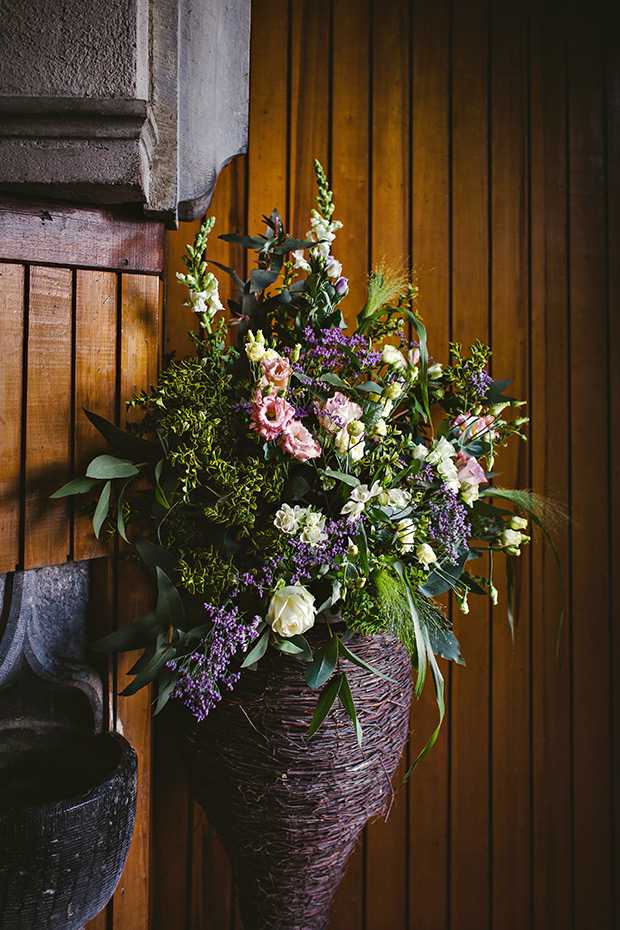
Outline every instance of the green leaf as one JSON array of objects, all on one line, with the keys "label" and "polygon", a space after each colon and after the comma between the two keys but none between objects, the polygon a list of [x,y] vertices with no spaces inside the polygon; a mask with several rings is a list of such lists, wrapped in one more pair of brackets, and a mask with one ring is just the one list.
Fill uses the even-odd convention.
[{"label": "green leaf", "polygon": [[330,638],[329,642],[315,653],[313,660],[307,666],[305,672],[305,680],[309,687],[314,690],[321,688],[331,675],[336,667],[339,647],[338,638],[334,636]]},{"label": "green leaf", "polygon": [[311,484],[301,474],[294,477],[287,483],[284,496],[286,500],[291,500],[296,501],[302,499],[309,489]]},{"label": "green leaf", "polygon": [[88,648],[97,651],[122,652],[145,647],[155,641],[160,624],[153,611],[146,616],[99,639],[91,643]]},{"label": "green leaf", "polygon": [[309,727],[307,738],[311,739],[315,734],[327,716],[338,696],[345,676],[341,673],[333,678],[325,687],[321,693],[318,700],[316,709]]},{"label": "green leaf", "polygon": [[328,373],[321,376],[318,381],[332,386],[339,387],[348,391],[351,391],[352,386],[344,381],[337,375],[333,373]]},{"label": "green leaf", "polygon": [[266,651],[268,646],[271,629],[267,628],[259,638],[242,663],[241,668],[249,667],[262,658]]},{"label": "green leaf", "polygon": [[258,251],[262,250],[266,242],[265,237],[254,237],[247,235],[232,233],[218,236],[219,239],[228,242],[236,244],[244,248]]},{"label": "green leaf", "polygon": [[181,599],[178,590],[163,570],[158,565],[156,571],[157,575],[158,593],[157,603],[155,611],[157,617],[162,627],[167,628],[173,626],[183,626],[185,619],[185,613]]},{"label": "green leaf", "polygon": [[160,447],[154,443],[120,429],[112,423],[104,418],[83,408],[85,414],[95,427],[112,447],[116,449],[123,455],[139,461],[150,461],[159,457],[161,453]]},{"label": "green leaf", "polygon": [[406,569],[402,561],[399,560],[394,563],[394,568],[401,579],[405,589],[409,608],[414,627],[414,632],[416,644],[417,666],[417,674],[414,692],[417,699],[420,696],[425,682],[427,665],[427,654],[424,642],[423,630],[420,621],[419,615],[412,596],[407,574]]},{"label": "green leaf", "polygon": [[159,714],[168,701],[176,684],[177,678],[177,673],[175,669],[166,669],[159,675],[158,684],[158,692],[154,707],[153,716]]},{"label": "green leaf", "polygon": [[439,720],[438,725],[421,751],[418,755],[398,786],[397,790],[405,783],[418,765],[434,745],[438,737],[445,714],[444,684],[444,680],[430,645],[427,631],[425,631],[426,646],[431,672],[435,687],[436,696],[439,712]]},{"label": "green leaf", "polygon": [[425,414],[427,423],[431,422],[428,387],[428,360],[427,337],[425,326],[418,317],[412,314],[411,321],[415,329],[418,336],[420,355],[420,383]]},{"label": "green leaf", "polygon": [[312,653],[308,644],[303,636],[299,635],[288,638],[281,639],[274,636],[272,642],[275,648],[282,653],[291,655],[304,661],[312,662]]},{"label": "green leaf", "polygon": [[100,479],[111,479],[134,476],[139,473],[138,469],[134,466],[132,462],[109,455],[100,455],[91,462],[87,469],[86,476],[91,478]]},{"label": "green leaf", "polygon": [[346,712],[354,724],[357,740],[361,750],[363,738],[363,730],[358,718],[349,684],[346,676],[343,672],[342,678],[342,682],[339,693],[340,700]]},{"label": "green leaf", "polygon": [[174,646],[164,645],[157,650],[154,655],[145,667],[138,673],[130,684],[119,693],[123,696],[129,696],[135,693],[142,688],[154,681],[160,671],[166,664],[171,659],[177,654]]},{"label": "green leaf", "polygon": [[355,654],[340,640],[339,643],[339,653],[348,659],[357,666],[375,675],[384,680],[395,683],[394,679],[380,671]]},{"label": "green leaf", "polygon": [[360,482],[359,478],[336,470],[326,469],[321,473],[328,477],[338,480],[354,488],[359,486]]},{"label": "green leaf", "polygon": [[68,496],[87,493],[95,487],[100,479],[84,477],[80,477],[72,480],[51,495],[52,500]]},{"label": "green leaf", "polygon": [[178,563],[178,557],[174,552],[162,548],[145,539],[136,539],[134,545],[140,557],[148,569],[153,575],[157,575],[157,567],[161,568],[169,577],[173,575]]},{"label": "green leaf", "polygon": [[507,597],[507,605],[508,621],[514,646],[514,626],[515,604],[514,571],[513,559],[512,555],[506,553]]},{"label": "green leaf", "polygon": [[458,664],[466,665],[460,653],[460,646],[452,631],[450,621],[438,610],[436,609],[425,614],[424,624],[433,653],[439,655],[448,660],[454,661]]},{"label": "green leaf", "polygon": [[383,394],[383,387],[375,382],[373,381],[367,381],[361,384],[355,386],[358,392],[371,393],[380,395]]},{"label": "green leaf", "polygon": [[111,481],[107,481],[101,492],[93,518],[93,527],[96,538],[98,539],[103,524],[108,514],[110,502],[111,488]]}]

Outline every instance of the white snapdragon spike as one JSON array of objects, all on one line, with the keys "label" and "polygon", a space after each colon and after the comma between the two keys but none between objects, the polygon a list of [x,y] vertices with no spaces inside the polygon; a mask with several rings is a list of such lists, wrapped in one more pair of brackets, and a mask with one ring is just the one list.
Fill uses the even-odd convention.
[{"label": "white snapdragon spike", "polygon": [[414,521],[410,518],[405,518],[396,522],[397,538],[400,548],[403,553],[407,553],[413,550],[416,527]]},{"label": "white snapdragon spike", "polygon": [[219,297],[218,281],[210,271],[205,277],[205,288],[201,291],[190,290],[189,295],[189,304],[194,312],[199,315],[205,314],[212,319],[217,312],[224,309]]},{"label": "white snapdragon spike", "polygon": [[393,346],[388,344],[384,346],[381,357],[381,360],[384,365],[392,366],[396,368],[403,369],[407,367],[407,361],[401,352]]},{"label": "white snapdragon spike", "polygon": [[256,336],[251,330],[247,333],[245,349],[246,355],[251,362],[258,363],[264,358],[267,351],[263,334],[261,330],[257,331]]},{"label": "white snapdragon spike", "polygon": [[458,470],[453,460],[456,454],[456,449],[445,437],[441,437],[434,449],[429,452],[426,458],[426,463],[434,466],[437,472],[451,490],[458,491],[460,487],[460,483],[458,477]]},{"label": "white snapdragon spike", "polygon": [[315,598],[303,585],[283,585],[273,594],[265,620],[272,628],[274,632],[286,638],[304,633],[314,625],[316,610],[314,604]]},{"label": "white snapdragon spike", "polygon": [[305,258],[303,249],[292,251],[291,256],[294,261],[293,268],[297,270],[310,271],[310,266],[309,262]]},{"label": "white snapdragon spike", "polygon": [[354,520],[360,517],[369,501],[378,496],[381,492],[381,486],[379,482],[375,481],[370,490],[366,484],[361,484],[354,488],[349,499],[342,509],[340,514],[348,515],[349,520]]},{"label": "white snapdragon spike", "polygon": [[428,544],[425,543],[418,546],[416,550],[416,557],[425,568],[427,568],[432,564],[437,562],[437,557],[432,547]]}]

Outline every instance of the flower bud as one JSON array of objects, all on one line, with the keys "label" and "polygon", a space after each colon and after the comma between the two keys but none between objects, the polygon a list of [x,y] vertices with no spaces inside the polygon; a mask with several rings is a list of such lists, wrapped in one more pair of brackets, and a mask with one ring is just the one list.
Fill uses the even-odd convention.
[{"label": "flower bud", "polygon": [[400,397],[402,392],[400,384],[397,382],[393,382],[387,386],[383,392],[384,396],[391,400],[395,400]]}]

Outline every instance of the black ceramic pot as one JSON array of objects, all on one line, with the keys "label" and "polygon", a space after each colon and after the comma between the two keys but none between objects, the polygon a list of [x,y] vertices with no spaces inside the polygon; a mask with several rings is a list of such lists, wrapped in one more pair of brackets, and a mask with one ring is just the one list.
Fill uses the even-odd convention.
[{"label": "black ceramic pot", "polygon": [[0,930],[79,930],[105,907],[118,883],[129,851],[134,825],[137,782],[137,757],[130,744],[119,734],[92,736],[70,734],[65,738],[56,734],[37,734],[37,739],[26,743],[11,754],[11,764],[0,767]]}]

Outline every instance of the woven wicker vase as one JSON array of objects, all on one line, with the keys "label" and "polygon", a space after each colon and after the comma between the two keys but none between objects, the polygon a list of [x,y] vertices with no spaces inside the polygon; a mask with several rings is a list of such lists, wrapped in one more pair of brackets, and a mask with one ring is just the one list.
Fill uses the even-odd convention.
[{"label": "woven wicker vase", "polygon": [[[193,792],[219,835],[234,868],[240,911],[245,930],[323,930],[327,927],[330,903],[364,824],[385,810],[392,795],[391,781],[409,733],[409,710],[412,693],[411,661],[401,644],[389,637],[353,638],[348,645],[358,655],[395,680],[387,681],[343,660],[364,734],[362,757],[350,720],[339,703],[312,740],[305,738],[318,696],[305,686],[302,663],[281,654],[263,657],[256,672],[244,673],[235,688],[200,725],[184,717],[185,733],[181,750]],[[315,633],[310,644],[319,646],[321,633]]]}]

